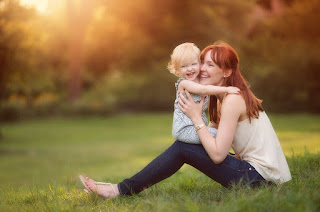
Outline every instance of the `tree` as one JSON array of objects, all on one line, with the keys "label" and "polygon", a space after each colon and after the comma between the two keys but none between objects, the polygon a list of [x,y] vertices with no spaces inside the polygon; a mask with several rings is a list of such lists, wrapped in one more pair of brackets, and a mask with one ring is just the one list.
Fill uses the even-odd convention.
[{"label": "tree", "polygon": [[264,97],[268,102],[272,102],[273,110],[291,111],[306,110],[319,112],[320,104],[319,98],[315,98],[320,87],[320,75],[318,69],[320,65],[318,57],[320,50],[320,26],[318,23],[320,20],[320,14],[316,11],[320,11],[320,2],[316,0],[305,0],[301,1],[294,1],[285,7],[279,14],[262,19],[258,25],[254,28],[248,42],[243,45],[246,55],[255,55],[255,69],[251,75],[251,79],[254,83],[254,86],[260,95]]},{"label": "tree", "polygon": [[81,69],[83,69],[84,63],[83,49],[84,47],[84,40],[86,33],[87,28],[90,21],[93,9],[93,1],[81,0],[76,1],[74,0],[67,0],[67,14],[69,26],[69,38],[68,36],[69,44],[69,79],[69,99],[71,102],[75,100],[80,96],[81,92],[82,85],[81,80]]}]

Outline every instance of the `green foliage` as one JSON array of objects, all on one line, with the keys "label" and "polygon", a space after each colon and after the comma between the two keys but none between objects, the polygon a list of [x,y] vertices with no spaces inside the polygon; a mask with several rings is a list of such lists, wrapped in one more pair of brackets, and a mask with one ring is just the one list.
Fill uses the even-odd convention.
[{"label": "green foliage", "polygon": [[[54,9],[47,15],[40,14],[34,9],[22,7],[16,0],[3,0],[0,5],[0,119],[15,119],[21,116],[72,113],[106,113],[125,110],[171,110],[174,97],[174,77],[166,71],[166,66],[173,48],[183,42],[195,42],[201,49],[217,40],[223,40],[231,44],[240,53],[240,68],[246,77],[256,95],[264,101],[264,107],[273,111],[302,111],[319,112],[320,102],[316,92],[320,89],[318,69],[319,65],[320,39],[319,15],[320,5],[318,0],[281,0],[284,6],[281,13],[275,14],[270,0],[248,1],[237,0],[197,1],[145,0],[129,1],[124,0],[114,1],[94,1],[95,7],[83,41],[83,60],[81,64],[82,96],[71,104],[68,100],[68,86],[71,82],[69,60],[70,33],[67,21],[68,16],[62,6]],[[121,78],[107,78],[111,75],[121,75]]]},{"label": "green foliage", "polygon": [[[254,189],[236,186],[229,189],[224,188],[190,166],[184,166],[174,175],[137,195],[109,200],[105,200],[94,195],[88,195],[82,190],[82,186],[77,177],[79,173],[84,173],[100,181],[113,182],[118,182],[134,174],[174,142],[171,136],[172,113],[157,114],[121,114],[110,117],[72,118],[41,119],[2,124],[2,131],[3,137],[0,141],[0,179],[2,183],[0,190],[0,211],[110,211],[319,211],[320,207],[319,182],[320,172],[319,168],[320,164],[319,143],[320,139],[320,117],[306,114],[284,115],[274,115],[270,117],[288,160],[293,179],[289,182],[278,187],[265,185]],[[312,136],[315,140],[310,143]],[[288,138],[288,134],[293,136]]]},{"label": "green foliage", "polygon": [[96,83],[86,92],[83,95],[80,99],[75,102],[75,107],[79,109],[87,110],[88,112],[93,111],[104,112],[109,113],[114,112],[122,106],[127,104],[137,99],[140,94],[139,91],[146,82],[145,76],[138,75],[134,75],[129,73],[125,75],[115,70],[110,73],[102,76],[100,80]]},{"label": "green foliage", "polygon": [[[4,6],[0,8],[0,66],[0,101],[4,103],[3,107],[7,108],[16,103],[10,101],[17,96],[21,99],[25,100],[26,110],[30,109],[30,105],[49,92],[54,96],[59,95],[59,83],[56,79],[58,74],[56,68],[62,68],[57,65],[50,62],[56,59],[55,53],[49,53],[51,45],[50,28],[45,27],[48,20],[44,17],[39,16],[34,9],[28,9],[19,5],[18,1],[10,0],[4,2]],[[63,53],[59,53],[59,60],[63,60]]]},{"label": "green foliage", "polygon": [[320,26],[317,24],[320,19],[320,14],[314,11],[320,10],[320,5],[319,1],[314,0],[310,1],[295,1],[285,9],[282,15],[270,18],[263,21],[252,31],[250,44],[244,47],[247,56],[256,55],[253,68],[248,77],[258,95],[262,97],[267,102],[268,109],[289,111],[300,110],[319,112],[320,104],[320,100],[315,98],[317,90],[320,89],[319,85],[320,76],[318,73],[319,61],[318,57],[320,50]]}]

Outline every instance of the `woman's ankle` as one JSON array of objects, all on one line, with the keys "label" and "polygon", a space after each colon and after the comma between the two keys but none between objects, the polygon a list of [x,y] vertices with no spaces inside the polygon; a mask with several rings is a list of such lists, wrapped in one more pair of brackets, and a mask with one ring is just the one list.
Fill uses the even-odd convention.
[{"label": "woman's ankle", "polygon": [[112,184],[113,189],[114,187],[115,196],[120,196],[120,192],[118,186],[118,184]]}]

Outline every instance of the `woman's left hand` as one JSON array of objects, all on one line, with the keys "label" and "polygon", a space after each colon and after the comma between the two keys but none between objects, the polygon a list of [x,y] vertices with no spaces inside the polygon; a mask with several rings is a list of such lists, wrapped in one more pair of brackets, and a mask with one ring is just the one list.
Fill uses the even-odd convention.
[{"label": "woman's left hand", "polygon": [[181,92],[179,95],[179,107],[183,113],[184,112],[191,120],[199,119],[198,118],[202,119],[201,116],[204,101],[206,97],[203,97],[199,104],[196,104],[193,100],[190,94],[186,89],[185,92],[185,93],[187,97],[186,99],[182,94]]}]

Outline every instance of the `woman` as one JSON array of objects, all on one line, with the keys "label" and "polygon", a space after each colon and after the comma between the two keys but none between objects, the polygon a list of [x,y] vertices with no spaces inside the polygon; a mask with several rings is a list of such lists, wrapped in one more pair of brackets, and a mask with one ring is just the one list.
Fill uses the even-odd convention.
[{"label": "woman", "polygon": [[[187,98],[180,94],[179,107],[192,121],[200,138],[202,145],[194,145],[177,141],[138,173],[118,184],[105,184],[98,183],[89,178],[83,179],[83,183],[89,190],[107,198],[134,194],[170,176],[179,170],[182,165],[186,163],[194,167],[225,187],[229,187],[233,183],[240,183],[255,186],[267,181],[279,184],[289,181],[291,176],[286,160],[276,135],[268,118],[261,105],[261,100],[255,97],[247,85],[238,68],[239,59],[235,50],[227,44],[222,42],[217,42],[204,49],[201,53],[200,83],[204,85],[229,86],[240,87],[241,95],[234,94],[210,96],[209,112],[210,122],[210,127],[218,128],[217,138],[212,137],[201,117],[201,111],[204,99],[198,104],[194,103],[189,93],[186,91]],[[231,146],[240,159],[232,156],[228,152]]]}]

